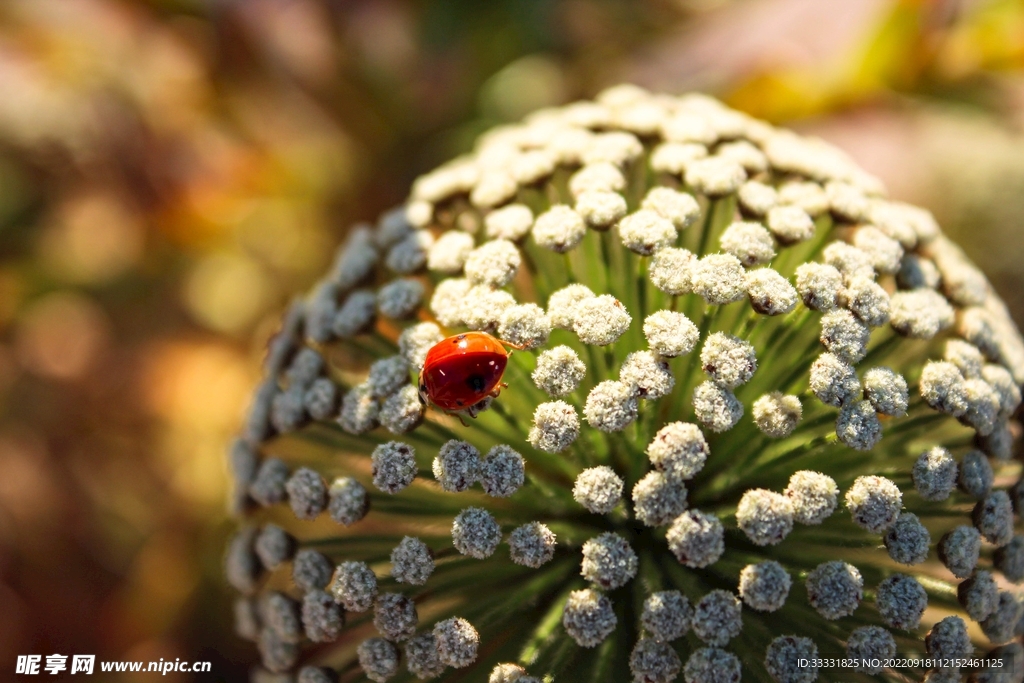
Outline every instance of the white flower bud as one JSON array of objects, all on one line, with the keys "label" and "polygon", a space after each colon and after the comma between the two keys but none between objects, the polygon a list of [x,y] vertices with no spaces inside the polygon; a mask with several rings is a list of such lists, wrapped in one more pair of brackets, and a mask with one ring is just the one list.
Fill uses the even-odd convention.
[{"label": "white flower bud", "polygon": [[738,526],[755,545],[761,546],[778,544],[792,531],[794,519],[794,508],[790,499],[784,495],[763,489],[750,489],[743,494],[737,507],[736,516]]},{"label": "white flower bud", "polygon": [[490,513],[482,508],[468,507],[460,512],[454,519],[451,532],[453,544],[460,553],[477,559],[485,559],[493,554],[501,540],[501,528]]},{"label": "white flower bud", "polygon": [[397,274],[410,274],[422,268],[427,260],[428,253],[434,243],[433,235],[427,230],[417,230],[410,233],[391,247],[385,260],[387,267]]},{"label": "white flower bud", "polygon": [[709,197],[719,197],[733,193],[740,187],[747,177],[746,173],[742,165],[731,159],[723,157],[714,156],[703,159],[697,160],[689,164],[685,173],[686,184]]},{"label": "white flower bud", "polygon": [[590,227],[599,230],[606,230],[616,223],[625,216],[628,210],[626,201],[618,192],[603,191],[588,191],[580,193],[576,199],[575,210]]},{"label": "white flower bud", "polygon": [[560,289],[551,294],[548,300],[547,310],[549,318],[553,327],[563,329],[572,329],[576,319],[576,309],[578,304],[584,300],[594,298],[595,294],[585,285],[574,283]]},{"label": "white flower bud", "polygon": [[898,333],[912,338],[929,339],[953,325],[955,318],[954,310],[942,295],[930,289],[917,289],[919,290],[897,292],[891,296],[891,325]]},{"label": "white flower bud", "polygon": [[848,279],[848,285],[841,290],[838,299],[838,303],[847,308],[866,324],[872,327],[881,326],[888,322],[890,317],[890,298],[887,292],[871,278],[862,276],[856,276]]},{"label": "white flower bud", "polygon": [[826,184],[825,191],[829,202],[829,206],[833,214],[840,219],[856,223],[862,222],[867,218],[870,207],[869,201],[862,190],[851,184],[839,181],[831,181]]},{"label": "white flower bud", "polygon": [[746,272],[746,284],[748,297],[754,310],[763,315],[775,316],[790,312],[794,309],[798,301],[798,292],[789,281],[775,270],[767,267]]},{"label": "white flower bud", "polygon": [[466,326],[473,330],[495,330],[499,324],[503,313],[516,304],[515,298],[508,291],[492,289],[489,285],[478,285],[470,288],[462,302],[460,316]]},{"label": "white flower bud", "polygon": [[973,573],[979,559],[981,544],[981,535],[977,529],[972,526],[960,525],[942,537],[939,543],[938,551],[940,560],[957,578],[967,578]]},{"label": "white flower bud", "polygon": [[623,480],[608,466],[599,466],[583,470],[577,477],[573,490],[573,498],[589,511],[595,514],[606,514],[612,511],[618,504],[621,499],[623,487]]},{"label": "white flower bud", "polygon": [[619,192],[625,189],[626,185],[625,178],[622,173],[615,165],[608,163],[598,163],[585,166],[575,173],[569,180],[569,191],[576,198],[587,192]]},{"label": "white flower bud", "polygon": [[507,497],[512,495],[523,485],[525,478],[525,463],[523,457],[516,451],[506,445],[500,444],[489,450],[483,461],[480,476],[480,481],[483,489],[486,494],[493,497]]},{"label": "white flower bud", "polygon": [[379,417],[381,425],[394,434],[402,434],[410,431],[420,424],[423,418],[425,408],[420,399],[416,385],[407,384],[386,399],[380,408]]},{"label": "white flower bud", "polygon": [[430,270],[447,274],[459,273],[463,268],[467,258],[474,248],[474,241],[473,236],[463,231],[451,230],[444,233],[429,249],[427,260],[427,266]]},{"label": "white flower bud", "polygon": [[652,210],[642,209],[625,217],[619,222],[619,232],[623,245],[632,251],[641,255],[648,256],[662,248],[671,245],[676,237],[676,229],[671,221]]},{"label": "white flower bud", "polygon": [[959,418],[967,412],[968,406],[968,398],[964,380],[957,367],[951,363],[943,361],[928,361],[923,368],[919,384],[921,395],[932,408]]},{"label": "white flower bud", "polygon": [[603,432],[614,432],[622,430],[637,418],[637,400],[632,386],[623,382],[609,380],[600,383],[592,389],[588,396],[584,410],[584,416],[590,425]]},{"label": "white flower bud", "polygon": [[585,589],[571,592],[564,609],[562,623],[570,637],[581,647],[592,648],[604,641],[617,626],[617,619],[610,598],[593,589]]},{"label": "white flower bud", "polygon": [[589,145],[582,153],[581,160],[585,165],[606,162],[613,164],[620,167],[634,160],[643,153],[643,145],[633,134],[622,132],[608,132],[594,135],[591,139]]},{"label": "white flower bud", "polygon": [[360,665],[369,679],[379,683],[383,683],[395,675],[399,668],[399,653],[394,644],[382,638],[371,638],[362,642],[357,649],[357,654]]},{"label": "white flower bud", "polygon": [[766,157],[758,148],[746,141],[741,140],[720,145],[716,151],[717,155],[737,162],[747,171],[752,174],[763,172],[768,169],[768,162]]},{"label": "white flower bud", "polygon": [[451,278],[441,281],[435,288],[429,306],[441,325],[448,327],[454,327],[463,325],[462,315],[463,306],[471,286],[468,280],[460,278]]},{"label": "white flower bud", "polygon": [[788,245],[808,240],[815,235],[815,226],[813,221],[806,211],[797,206],[780,205],[767,210],[767,226],[781,244]]},{"label": "white flower bud", "polygon": [[699,338],[699,330],[684,314],[674,311],[662,310],[651,314],[644,321],[644,334],[652,350],[660,356],[670,358],[688,354],[692,351]]},{"label": "white flower bud", "polygon": [[596,297],[584,298],[575,305],[574,312],[573,330],[584,344],[604,346],[614,343],[628,328],[632,319],[625,307],[613,296],[605,294]]},{"label": "white flower bud", "polygon": [[681,564],[693,568],[703,568],[715,563],[724,552],[724,528],[716,516],[696,510],[688,510],[677,517],[668,530],[666,538],[670,549]]},{"label": "white flower bud", "polygon": [[422,369],[427,352],[444,338],[437,324],[427,322],[413,325],[403,330],[398,340],[399,349],[409,366],[418,371]]},{"label": "white flower bud", "polygon": [[832,310],[837,304],[838,295],[843,286],[842,274],[833,266],[815,263],[807,263],[799,266],[796,270],[796,288],[806,306],[814,310],[825,312]]},{"label": "white flower bud", "polygon": [[821,616],[829,620],[835,620],[852,614],[856,609],[862,597],[863,581],[861,574],[856,567],[841,561],[833,561],[820,564],[807,576],[806,585],[809,601]]},{"label": "white flower bud", "polygon": [[692,195],[666,187],[654,187],[647,194],[641,203],[641,210],[651,211],[670,221],[677,231],[682,231],[695,223],[700,217],[700,207]]},{"label": "white flower bud", "polygon": [[936,446],[921,454],[916,461],[912,471],[912,476],[915,488],[920,496],[926,500],[935,501],[946,500],[955,487],[957,478],[957,467],[955,461],[947,449]]},{"label": "white flower bud", "polygon": [[561,253],[569,251],[577,246],[582,240],[586,234],[586,226],[582,217],[571,208],[564,205],[557,205],[537,217],[532,229],[533,237],[539,246]]},{"label": "white flower bud", "polygon": [[691,112],[681,111],[663,121],[661,127],[661,135],[667,141],[677,143],[698,143],[702,145],[709,145],[715,142],[718,136],[714,130],[704,117]]},{"label": "white flower bud", "polygon": [[841,241],[834,241],[824,249],[823,254],[825,263],[836,268],[848,279],[858,276],[874,279],[875,273],[870,256],[861,249]]},{"label": "white flower bud", "polygon": [[789,593],[792,581],[790,576],[783,566],[775,561],[769,560],[756,564],[748,565],[741,571],[739,581],[739,594],[744,603],[750,608],[764,612],[775,612],[783,606]]},{"label": "white flower bud", "polygon": [[969,636],[966,625],[960,616],[948,616],[936,623],[925,637],[925,644],[928,656],[938,658],[965,658],[970,656],[974,649]]},{"label": "white flower bud", "polygon": [[895,483],[885,477],[873,476],[863,476],[857,478],[846,494],[845,501],[855,523],[871,533],[882,533],[894,523],[899,515],[902,504],[902,495]]},{"label": "white flower bud", "polygon": [[680,176],[684,175],[690,164],[708,156],[707,148],[702,144],[689,142],[685,143],[675,142],[666,142],[656,146],[651,154],[650,163],[651,169],[656,172]]},{"label": "white flower bud", "polygon": [[634,504],[634,512],[637,518],[647,526],[661,526],[669,524],[685,510],[687,505],[687,490],[682,483],[671,480],[660,472],[650,471],[636,483],[632,491],[632,497]]},{"label": "white flower bud", "polygon": [[839,490],[834,480],[826,475],[818,472],[804,470],[796,472],[792,475],[784,492],[787,497],[792,501],[795,521],[801,524],[812,525],[820,524],[834,512],[837,506]]},{"label": "white flower bud", "polygon": [[1001,489],[990,493],[977,503],[973,511],[973,519],[976,527],[985,539],[997,547],[1005,546],[1013,538],[1014,526],[1012,505],[1008,494]]},{"label": "white flower bud", "polygon": [[410,445],[397,441],[393,441],[377,446],[374,450],[371,458],[373,481],[375,487],[382,491],[393,495],[407,487],[413,482],[417,472],[414,450]]},{"label": "white flower bud", "polygon": [[743,405],[729,389],[709,380],[697,386],[693,395],[693,404],[695,415],[702,424],[714,432],[721,432],[729,430],[742,418],[744,411]]},{"label": "white flower bud", "polygon": [[567,346],[562,345],[545,351],[538,356],[536,367],[532,375],[533,380],[537,387],[554,397],[562,396],[571,393],[576,390],[586,373],[586,367],[574,350]]},{"label": "white flower bud", "polygon": [[675,381],[667,362],[658,358],[649,351],[637,351],[627,355],[622,364],[619,374],[620,381],[634,388],[635,393],[638,398],[651,399],[657,399],[668,395],[673,389]]},{"label": "white flower bud", "polygon": [[784,395],[780,392],[772,392],[762,396],[755,401],[752,407],[754,421],[760,431],[768,436],[775,438],[782,438],[788,436],[796,427],[802,416],[802,406],[798,396]]},{"label": "white flower bud", "polygon": [[679,590],[667,590],[653,593],[647,597],[644,603],[641,620],[644,630],[654,638],[662,642],[669,642],[681,638],[690,628],[693,616],[693,608],[685,596]]},{"label": "white flower bud", "polygon": [[778,204],[778,193],[772,186],[756,181],[746,181],[739,189],[737,194],[741,208],[747,213],[756,216],[764,216]]},{"label": "white flower bud", "polygon": [[416,279],[405,279],[397,279],[382,287],[377,293],[377,304],[379,312],[386,317],[395,318],[403,318],[410,317],[420,305],[424,294],[423,284]]},{"label": "white flower bud", "polygon": [[[765,659],[765,668],[775,681],[782,683],[813,683],[818,678],[818,667],[815,663],[820,657],[816,646],[810,638],[792,635],[778,636],[771,641],[767,649]],[[737,672],[740,665],[737,660]]]},{"label": "white flower bud", "polygon": [[871,330],[851,312],[844,309],[835,309],[825,314],[821,321],[822,331],[820,337],[820,341],[830,353],[850,363],[858,362],[865,357]]},{"label": "white flower bud", "polygon": [[469,443],[456,440],[449,440],[440,449],[432,464],[432,471],[435,477],[445,491],[452,492],[461,492],[470,488],[480,477],[481,464],[479,451]]},{"label": "white flower bud", "polygon": [[540,404],[534,412],[533,423],[528,436],[529,443],[534,447],[550,453],[561,452],[575,441],[579,434],[580,428],[579,419],[573,407],[562,401],[554,401],[547,403]]},{"label": "white flower bud", "polygon": [[583,557],[580,574],[587,580],[606,590],[612,590],[622,586],[635,577],[639,564],[637,556],[624,538],[617,534],[608,532],[587,541],[583,544],[582,551]]},{"label": "white flower bud", "polygon": [[702,348],[701,355],[702,370],[713,380],[723,386],[732,389],[749,381],[758,367],[754,347],[748,342],[737,337],[720,332],[716,332],[708,336]]},{"label": "white flower bud", "polygon": [[692,625],[695,635],[707,644],[718,646],[723,646],[740,633],[742,629],[740,600],[731,592],[724,590],[713,590],[704,596],[696,605]]},{"label": "white flower bud", "polygon": [[650,262],[648,272],[651,282],[660,290],[668,294],[677,295],[690,293],[692,285],[692,271],[697,262],[696,256],[684,248],[666,247],[656,252]]},{"label": "white flower bud", "polygon": [[930,545],[930,535],[927,529],[922,525],[917,516],[911,513],[905,512],[900,514],[896,521],[888,530],[883,540],[890,556],[896,562],[908,565],[920,564],[926,560]]},{"label": "white flower bud", "polygon": [[829,210],[829,201],[826,192],[817,182],[787,181],[779,187],[779,200],[781,204],[797,206],[811,216],[817,216]]},{"label": "white flower bud", "polygon": [[532,303],[509,306],[502,314],[499,320],[498,333],[500,338],[513,344],[529,349],[535,349],[546,343],[551,330],[550,320],[540,307]]},{"label": "white flower bud", "polygon": [[867,254],[875,270],[880,273],[895,274],[900,270],[901,262],[904,252],[903,248],[898,241],[889,237],[873,226],[867,226],[858,229],[853,238],[853,245]]},{"label": "white flower bud", "polygon": [[518,527],[509,535],[508,542],[510,549],[510,559],[516,564],[536,569],[550,561],[553,557],[557,543],[555,534],[545,525],[538,522],[531,522]]},{"label": "white flower bud", "polygon": [[494,287],[502,287],[509,283],[515,276],[521,264],[521,257],[519,251],[512,242],[505,240],[493,240],[485,243],[468,254],[465,264],[465,270],[467,278],[472,284],[482,284]]},{"label": "white flower bud", "polygon": [[692,291],[699,295],[709,304],[722,305],[741,300],[746,294],[746,272],[738,258],[728,254],[710,254],[691,264],[690,273]]},{"label": "white flower bud", "polygon": [[510,204],[490,212],[484,217],[485,234],[488,238],[506,240],[514,242],[520,241],[529,233],[534,221],[533,212],[524,204]]},{"label": "white flower bud", "polygon": [[738,258],[744,266],[751,266],[770,262],[776,255],[774,238],[761,224],[752,222],[735,222],[726,228],[721,237],[720,243],[723,251]]},{"label": "white flower bud", "polygon": [[741,677],[741,666],[740,661],[734,654],[715,647],[706,647],[694,651],[688,659],[684,668],[684,678],[687,683],[723,683],[727,681],[739,681]]},{"label": "white flower bud", "polygon": [[823,353],[812,363],[809,374],[809,386],[819,400],[828,405],[838,407],[858,396],[861,391],[861,385],[852,366],[832,353]]},{"label": "white flower bud", "polygon": [[456,668],[463,668],[476,661],[480,639],[477,631],[467,620],[460,618],[451,618],[437,623],[433,628],[433,633],[440,661],[444,664]]},{"label": "white flower bud", "polygon": [[853,630],[847,640],[847,658],[860,663],[853,667],[855,671],[870,674],[878,674],[883,670],[882,662],[895,657],[897,649],[895,641],[892,635],[882,627],[876,626],[863,626]]}]

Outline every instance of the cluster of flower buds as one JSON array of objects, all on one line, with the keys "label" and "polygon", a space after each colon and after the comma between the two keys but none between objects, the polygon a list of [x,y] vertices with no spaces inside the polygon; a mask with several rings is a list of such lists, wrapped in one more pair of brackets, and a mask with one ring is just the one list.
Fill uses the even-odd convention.
[{"label": "cluster of flower buds", "polygon": [[[494,683],[570,680],[711,683],[751,680],[806,683],[820,677],[812,663],[820,652],[860,658],[860,673],[878,674],[868,663],[915,650],[950,662],[990,646],[1021,661],[1024,602],[1014,586],[1024,580],[1023,481],[1014,462],[1024,368],[1024,342],[989,283],[925,210],[887,198],[882,184],[830,145],[757,121],[703,95],[666,96],[618,85],[590,101],[540,111],[482,136],[473,151],[417,179],[407,202],[372,226],[355,226],[323,282],[290,308],[269,350],[246,424],[229,453],[241,526],[227,548],[227,578],[241,595],[236,604],[237,633],[258,643],[261,681],[297,672],[297,681],[429,679],[463,667]],[[417,381],[430,350],[447,335],[485,331],[515,347],[503,375],[508,388],[453,415],[433,407]],[[966,672],[943,668],[891,674],[901,680],[956,681]],[[977,680],[1019,681],[984,671]]]}]

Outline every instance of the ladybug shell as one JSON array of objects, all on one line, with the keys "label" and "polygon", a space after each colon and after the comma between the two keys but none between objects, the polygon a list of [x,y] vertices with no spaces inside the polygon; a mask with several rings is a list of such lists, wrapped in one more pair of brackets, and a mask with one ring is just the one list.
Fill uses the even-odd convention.
[{"label": "ladybug shell", "polygon": [[443,410],[456,411],[470,407],[488,396],[500,382],[507,363],[508,354],[502,345],[491,335],[481,332],[469,332],[447,338],[432,347],[427,353],[423,369],[420,375],[420,392],[432,403]]}]

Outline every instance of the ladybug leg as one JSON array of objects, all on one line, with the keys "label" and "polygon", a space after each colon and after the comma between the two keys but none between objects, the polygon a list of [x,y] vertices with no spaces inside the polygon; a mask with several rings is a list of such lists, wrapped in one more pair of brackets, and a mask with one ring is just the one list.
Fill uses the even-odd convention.
[{"label": "ladybug leg", "polygon": [[463,411],[456,411],[444,410],[445,415],[454,416],[458,418],[461,424],[465,427],[469,426],[467,422],[465,421]]},{"label": "ladybug leg", "polygon": [[509,341],[503,340],[499,340],[498,339],[499,343],[517,350],[521,351],[526,349],[526,346],[514,343]]}]

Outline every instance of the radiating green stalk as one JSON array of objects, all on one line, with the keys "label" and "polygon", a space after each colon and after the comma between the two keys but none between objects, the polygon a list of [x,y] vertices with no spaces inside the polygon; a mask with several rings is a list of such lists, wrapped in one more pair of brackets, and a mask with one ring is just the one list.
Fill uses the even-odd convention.
[{"label": "radiating green stalk", "polygon": [[565,604],[568,600],[571,592],[579,588],[582,584],[578,582],[573,582],[580,585],[573,585],[565,589],[551,604],[550,608],[538,622],[537,626],[524,645],[523,649],[519,656],[519,661],[527,666],[531,666],[537,659],[543,650],[547,646],[554,640],[553,635],[556,629],[560,625]]}]

